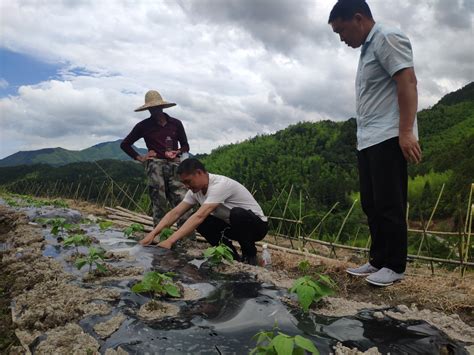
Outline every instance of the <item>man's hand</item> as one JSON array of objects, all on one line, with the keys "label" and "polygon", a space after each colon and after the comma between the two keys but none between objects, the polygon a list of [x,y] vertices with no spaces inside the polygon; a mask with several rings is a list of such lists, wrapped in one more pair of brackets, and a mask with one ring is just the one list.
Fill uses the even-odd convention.
[{"label": "man's hand", "polygon": [[147,160],[149,160],[156,157],[157,155],[157,153],[153,150],[151,150],[146,153],[146,154],[142,156],[142,155],[137,156],[136,160],[137,160],[143,163],[144,162]]},{"label": "man's hand", "polygon": [[421,162],[422,156],[421,149],[417,140],[413,133],[411,132],[404,133],[400,132],[399,137],[399,144],[405,159],[409,162],[417,164]]},{"label": "man's hand", "polygon": [[170,151],[165,151],[165,157],[171,160],[174,160],[177,156],[179,152],[177,151],[172,150]]},{"label": "man's hand", "polygon": [[147,234],[145,238],[140,241],[139,242],[140,245],[144,246],[148,245],[152,243],[155,237],[155,235],[151,232]]},{"label": "man's hand", "polygon": [[168,239],[163,241],[158,244],[158,247],[161,247],[167,249],[171,249],[171,247],[172,247],[174,243],[170,240],[170,238],[168,238]]},{"label": "man's hand", "polygon": [[149,150],[145,156],[145,159],[148,160],[149,160],[156,157],[157,155],[157,153],[153,150]]}]

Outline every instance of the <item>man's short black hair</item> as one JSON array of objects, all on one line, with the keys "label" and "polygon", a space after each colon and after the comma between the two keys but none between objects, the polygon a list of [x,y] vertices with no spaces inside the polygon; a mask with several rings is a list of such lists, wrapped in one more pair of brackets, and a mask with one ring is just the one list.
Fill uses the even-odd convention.
[{"label": "man's short black hair", "polygon": [[338,19],[340,19],[343,21],[348,21],[352,19],[356,13],[359,13],[369,18],[369,19],[373,19],[371,11],[368,5],[365,0],[339,0],[334,6],[330,13],[328,22],[329,24]]},{"label": "man's short black hair", "polygon": [[177,172],[178,175],[185,174],[191,174],[195,172],[197,170],[201,170],[206,173],[205,165],[197,159],[193,158],[187,158],[189,159],[185,159],[183,162],[182,161],[178,167]]}]

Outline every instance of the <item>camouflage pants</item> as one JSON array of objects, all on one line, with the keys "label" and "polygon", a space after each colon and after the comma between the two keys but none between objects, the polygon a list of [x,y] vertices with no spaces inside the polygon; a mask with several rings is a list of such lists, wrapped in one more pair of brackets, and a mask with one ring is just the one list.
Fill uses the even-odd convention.
[{"label": "camouflage pants", "polygon": [[[162,159],[150,159],[145,163],[148,180],[149,193],[152,204],[154,225],[156,226],[166,213],[171,209],[178,205],[184,198],[187,191],[183,184],[181,183],[177,174],[177,168],[180,163],[169,162]],[[189,211],[178,220],[178,226],[182,225],[190,215],[192,211]]]}]

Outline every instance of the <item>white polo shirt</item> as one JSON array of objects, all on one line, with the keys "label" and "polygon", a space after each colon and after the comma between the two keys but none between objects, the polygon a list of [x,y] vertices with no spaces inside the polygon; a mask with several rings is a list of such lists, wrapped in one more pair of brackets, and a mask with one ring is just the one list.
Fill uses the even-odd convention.
[{"label": "white polo shirt", "polygon": [[183,200],[185,202],[191,205],[201,204],[200,205],[217,203],[220,205],[210,214],[230,224],[229,216],[231,208],[239,207],[246,210],[250,210],[264,221],[268,221],[267,220],[260,206],[249,191],[242,185],[238,182],[230,178],[223,176],[209,173],[209,183],[206,194],[204,194],[200,191],[194,194],[191,190],[188,190]]}]

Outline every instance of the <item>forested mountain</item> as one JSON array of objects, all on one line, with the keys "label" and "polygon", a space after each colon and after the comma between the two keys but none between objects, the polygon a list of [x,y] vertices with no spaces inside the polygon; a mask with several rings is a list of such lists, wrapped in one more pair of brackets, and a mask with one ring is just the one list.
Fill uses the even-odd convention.
[{"label": "forested mountain", "polygon": [[285,186],[288,190],[293,186],[296,191],[304,191],[304,196],[310,196],[314,205],[327,207],[337,201],[344,203],[349,203],[348,196],[353,191],[357,191],[358,187],[355,146],[356,138],[355,133],[356,127],[355,118],[344,122],[323,121],[315,123],[305,122],[296,124],[274,134],[259,136],[238,144],[228,145],[214,150],[203,160],[209,171],[229,176],[256,190],[258,197],[268,200]]},{"label": "forested mountain", "polygon": [[[76,162],[87,162],[107,159],[130,160],[130,159],[120,148],[121,139],[116,141],[101,143],[79,151],[74,151],[61,148],[49,148],[32,151],[21,151],[0,160],[0,167],[39,164],[48,164],[54,166],[58,166]],[[134,147],[135,149],[143,154],[146,150]]]},{"label": "forested mountain", "polygon": [[0,187],[22,181],[26,181],[46,184],[58,181],[62,181],[70,183],[75,183],[79,182],[85,185],[94,182],[100,183],[110,177],[118,184],[143,184],[145,176],[143,165],[134,161],[121,161],[113,159],[94,162],[78,162],[56,167],[52,167],[46,164],[24,165],[7,167],[0,168]]}]

